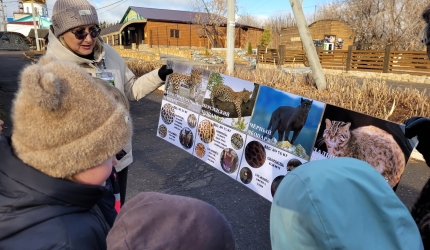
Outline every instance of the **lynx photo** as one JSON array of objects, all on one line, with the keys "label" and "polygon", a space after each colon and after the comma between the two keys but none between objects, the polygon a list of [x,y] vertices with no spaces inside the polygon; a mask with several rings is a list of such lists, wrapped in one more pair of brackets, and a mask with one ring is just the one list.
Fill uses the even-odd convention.
[{"label": "lynx photo", "polygon": [[392,187],[396,186],[400,179],[414,146],[417,142],[407,139],[404,135],[404,125],[398,124],[363,114],[327,104],[321,123],[311,160],[316,160],[335,157],[350,157],[359,159],[367,162],[383,175],[389,185]]}]

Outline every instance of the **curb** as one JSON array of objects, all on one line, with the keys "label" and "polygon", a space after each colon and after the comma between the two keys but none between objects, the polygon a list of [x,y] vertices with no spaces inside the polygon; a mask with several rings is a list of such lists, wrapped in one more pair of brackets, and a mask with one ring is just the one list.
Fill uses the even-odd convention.
[{"label": "curb", "polygon": [[421,161],[425,162],[425,160],[422,155],[423,154],[419,153],[415,148],[412,152],[411,156],[410,157],[410,158]]},{"label": "curb", "polygon": [[34,64],[38,61],[37,60],[33,59],[30,57],[24,52],[23,54],[25,58],[27,58],[30,62],[31,60],[32,64]]}]

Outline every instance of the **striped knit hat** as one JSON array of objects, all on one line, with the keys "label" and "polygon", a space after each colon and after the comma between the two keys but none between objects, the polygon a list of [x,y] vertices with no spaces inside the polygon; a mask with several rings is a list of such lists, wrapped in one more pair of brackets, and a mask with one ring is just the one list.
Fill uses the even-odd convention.
[{"label": "striped knit hat", "polygon": [[58,37],[67,31],[71,29],[79,26],[95,24],[95,25],[99,25],[98,15],[95,8],[89,3],[85,0],[57,0],[54,5],[53,10],[52,19],[54,34],[57,38]]}]

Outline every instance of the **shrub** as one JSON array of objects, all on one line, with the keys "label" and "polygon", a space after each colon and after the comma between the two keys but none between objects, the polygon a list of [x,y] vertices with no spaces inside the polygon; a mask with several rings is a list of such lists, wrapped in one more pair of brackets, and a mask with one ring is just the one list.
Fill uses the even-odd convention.
[{"label": "shrub", "polygon": [[247,51],[248,54],[252,54],[252,46],[251,42],[248,42],[248,46]]}]

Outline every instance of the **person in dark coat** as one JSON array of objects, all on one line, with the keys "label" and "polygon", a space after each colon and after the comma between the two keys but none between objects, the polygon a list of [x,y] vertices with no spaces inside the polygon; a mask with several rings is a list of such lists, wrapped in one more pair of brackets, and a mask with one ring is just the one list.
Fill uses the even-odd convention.
[{"label": "person in dark coat", "polygon": [[[424,246],[425,249],[430,249],[430,178],[421,191],[420,195],[411,209],[411,213],[419,229]],[[406,125],[405,134],[407,138],[412,138],[416,136],[419,142],[416,148],[422,155],[425,160],[427,165],[430,167],[430,118],[416,116],[405,120],[404,124]],[[422,17],[426,24],[423,34],[422,41],[426,47],[428,57],[430,60],[430,4],[423,10]]]},{"label": "person in dark coat", "polygon": [[119,103],[107,89],[76,64],[58,60],[50,56],[45,56],[40,59],[38,64],[28,66],[22,72],[18,91],[13,102],[12,113],[13,130],[11,136],[0,141],[0,249],[107,249],[106,238],[110,228],[97,204],[108,190],[105,185],[117,160],[115,156],[131,139],[132,127],[129,113],[123,104]]},{"label": "person in dark coat", "polygon": [[[411,209],[411,213],[420,231],[421,236],[425,249],[430,249],[430,178],[422,189],[420,194],[417,200]],[[419,142],[416,148],[423,156],[428,166],[430,167],[430,118],[420,117],[413,117],[406,120],[405,123],[406,127],[405,132],[406,137],[411,138],[416,136]]]}]

